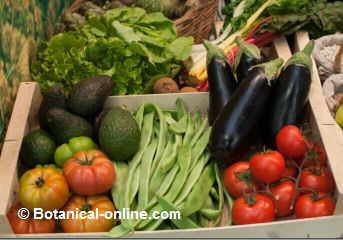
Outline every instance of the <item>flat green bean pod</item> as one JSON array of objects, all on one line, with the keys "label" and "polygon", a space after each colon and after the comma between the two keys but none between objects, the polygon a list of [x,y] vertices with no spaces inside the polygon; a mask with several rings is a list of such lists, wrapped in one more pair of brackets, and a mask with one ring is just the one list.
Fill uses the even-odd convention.
[{"label": "flat green bean pod", "polygon": [[196,185],[194,187],[191,192],[187,197],[184,204],[182,210],[182,214],[183,212],[184,216],[188,216],[200,210],[203,206],[206,200],[206,198],[209,193],[212,186],[215,181],[215,173],[214,169],[213,164],[209,164],[204,170]]}]

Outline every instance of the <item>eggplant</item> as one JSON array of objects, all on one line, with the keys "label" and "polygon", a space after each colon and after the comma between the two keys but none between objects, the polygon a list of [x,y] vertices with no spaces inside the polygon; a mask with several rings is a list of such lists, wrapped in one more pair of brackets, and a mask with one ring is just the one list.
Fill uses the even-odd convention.
[{"label": "eggplant", "polygon": [[262,63],[262,58],[261,53],[259,48],[253,44],[245,42],[245,41],[240,38],[236,38],[236,42],[238,46],[238,51],[237,56],[235,62],[235,70],[238,83],[239,84],[246,78],[250,69],[254,66],[258,64]]},{"label": "eggplant", "polygon": [[302,52],[295,53],[289,60],[281,72],[279,79],[276,81],[270,101],[269,113],[266,119],[266,134],[268,143],[272,146],[275,146],[275,138],[280,129],[287,125],[298,125],[301,121],[305,106],[307,102],[311,84],[312,61],[311,54],[315,43],[311,41]]},{"label": "eggplant", "polygon": [[207,50],[207,67],[209,90],[209,124],[212,125],[221,111],[232,96],[237,87],[237,82],[234,75],[230,65],[227,61],[227,57],[225,53],[220,49],[207,41],[203,42]]},{"label": "eggplant", "polygon": [[247,77],[241,83],[228,103],[227,103],[215,122],[212,128],[210,139],[209,147],[212,157],[221,163],[222,167],[228,165],[234,161],[232,157],[245,141],[249,140],[249,135],[251,135],[265,113],[268,100],[272,90],[272,86],[271,84],[276,78],[283,63],[283,59],[277,59],[264,64],[257,65],[249,72]]}]

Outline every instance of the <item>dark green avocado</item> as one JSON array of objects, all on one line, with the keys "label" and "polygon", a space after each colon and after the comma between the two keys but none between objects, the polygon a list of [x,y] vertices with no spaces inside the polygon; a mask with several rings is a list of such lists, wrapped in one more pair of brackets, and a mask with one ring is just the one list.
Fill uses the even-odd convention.
[{"label": "dark green avocado", "polygon": [[97,76],[91,77],[76,84],[70,94],[70,97],[68,103],[68,109],[73,113],[79,115],[83,117],[93,117],[102,110],[104,104],[108,96],[112,94],[114,86],[114,83],[111,77],[104,75],[99,75]]}]

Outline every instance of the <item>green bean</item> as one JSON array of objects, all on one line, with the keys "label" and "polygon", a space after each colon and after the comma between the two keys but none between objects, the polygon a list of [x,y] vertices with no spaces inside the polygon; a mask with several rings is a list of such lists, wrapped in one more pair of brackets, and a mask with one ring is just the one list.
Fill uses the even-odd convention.
[{"label": "green bean", "polygon": [[211,128],[208,128],[203,134],[200,138],[197,143],[192,149],[192,154],[194,157],[192,162],[191,169],[193,169],[198,162],[198,160],[203,153],[206,149],[208,144],[211,132]]},{"label": "green bean", "polygon": [[177,158],[177,150],[181,144],[182,138],[180,135],[176,134],[175,137],[175,141],[172,147],[171,154],[167,156],[166,157],[163,161],[160,168],[163,173],[165,173],[169,171],[171,169],[175,162]]},{"label": "green bean", "polygon": [[192,190],[190,194],[187,197],[183,206],[182,211],[184,215],[184,216],[188,216],[200,210],[201,208],[204,204],[206,200],[206,197],[209,193],[212,186],[215,181],[215,174],[213,166],[213,164],[211,164],[205,168],[199,180]]},{"label": "green bean", "polygon": [[[180,169],[177,173],[175,177],[174,176],[175,181],[170,181],[170,182],[165,180],[162,182],[166,182],[170,187],[170,188],[166,195],[166,198],[171,201],[175,200],[175,199],[178,195],[182,187],[183,186],[188,174],[188,170],[190,162],[191,157],[191,153],[190,149],[188,145],[180,147],[180,149],[178,155],[178,164],[174,166],[174,168],[170,171],[174,171],[172,170],[178,168]],[[150,219],[143,221],[139,224],[138,228],[141,229],[143,228],[152,222],[152,221],[153,220]],[[149,206],[149,207],[155,203],[153,201]]]},{"label": "green bean", "polygon": [[188,115],[188,122],[186,131],[185,135],[183,139],[183,144],[190,144],[194,131],[194,121],[193,123],[192,118],[190,114],[186,114]]},{"label": "green bean", "polygon": [[210,220],[214,220],[218,219],[218,218],[222,212],[222,211],[214,209],[200,209],[200,213],[205,217]]},{"label": "green bean", "polygon": [[108,232],[107,231],[106,236],[113,238],[119,238],[124,236],[126,237],[131,233],[133,233],[134,229],[130,229],[126,228],[123,224],[119,224],[121,225],[118,225],[113,228]]},{"label": "green bean", "polygon": [[180,170],[176,177],[174,182],[170,189],[166,195],[166,199],[167,199],[172,202],[176,199],[181,190],[184,185],[188,175],[189,171],[188,172],[191,159],[191,150],[188,144],[183,146],[181,146],[179,151],[178,158],[178,164],[180,168]]},{"label": "green bean", "polygon": [[145,219],[141,219],[137,221],[135,226],[137,230],[138,229],[146,229],[149,225],[151,228],[151,225],[157,225],[162,223],[163,222],[159,219],[161,221],[157,221],[157,220],[152,218],[152,213],[155,211],[161,211],[163,210],[161,206],[158,204],[158,200],[155,194],[156,202],[156,204],[154,204],[153,208],[149,209],[151,210],[146,212],[148,212],[148,217]]},{"label": "green bean", "polygon": [[232,223],[231,213],[233,204],[233,200],[229,194],[224,187],[224,194],[227,204],[228,218],[226,222],[227,225],[231,225]]},{"label": "green bean", "polygon": [[[158,194],[163,195],[168,191],[174,180],[179,170],[179,166],[177,165],[175,165],[168,173],[160,185],[160,187],[157,192]],[[149,205],[151,205],[150,203]]]},{"label": "green bean", "polygon": [[185,115],[177,122],[173,123],[169,125],[169,129],[173,132],[177,134],[182,134],[186,132],[187,128],[188,119],[187,114]]},{"label": "green bean", "polygon": [[216,188],[214,187],[212,187],[210,193],[218,202],[219,199],[219,195]]},{"label": "green bean", "polygon": [[176,200],[176,202],[175,200],[176,205],[182,204],[181,203],[188,195],[191,191],[194,186],[200,177],[203,170],[210,157],[209,154],[205,154],[205,155],[201,157],[201,159],[191,172],[187,180],[187,182],[183,188],[180,194]]},{"label": "green bean", "polygon": [[202,123],[201,114],[200,112],[196,112],[196,114],[195,112],[193,118],[195,129],[201,128],[200,127],[200,126]]},{"label": "green bean", "polygon": [[142,129],[143,120],[144,114],[145,105],[143,104],[142,104],[137,111],[135,115],[135,118],[137,122],[140,129]]},{"label": "green bean", "polygon": [[208,125],[208,120],[206,117],[205,120],[203,120],[200,127],[199,128],[198,130],[197,128],[197,132],[192,139],[191,144],[191,145],[193,148],[195,144],[196,144],[200,137],[203,133]]},{"label": "green bean", "polygon": [[130,162],[129,165],[129,171],[127,179],[127,185],[125,194],[124,205],[126,207],[130,207],[131,199],[133,199],[136,193],[135,193],[134,189],[135,185],[131,185],[135,175],[136,169],[140,163],[144,150],[150,142],[151,136],[152,138],[153,128],[153,119],[154,121],[153,115],[148,114],[144,117],[143,121],[143,125],[141,133],[141,138],[139,151],[138,151]]},{"label": "green bean", "polygon": [[[163,172],[160,170],[161,166],[166,159],[167,157],[171,155],[172,147],[173,143],[171,139],[169,139],[166,148],[165,148],[159,164],[161,165],[157,166],[157,170],[152,174],[150,182],[150,192],[152,192],[154,194],[159,187],[162,181],[166,174],[167,173]],[[149,174],[148,177],[150,176]]]},{"label": "green bean", "polygon": [[177,160],[180,167],[181,172],[182,171],[187,171],[189,169],[191,162],[191,158],[192,154],[191,149],[189,145],[182,145],[179,149],[178,159]]},{"label": "green bean", "polygon": [[167,126],[163,113],[159,107],[155,105],[152,105],[157,113],[159,118],[160,128],[158,139],[158,145],[155,156],[153,160],[152,167],[152,172],[153,174],[158,165],[164,150],[166,142]]},{"label": "green bean", "polygon": [[[217,164],[215,164],[215,174],[216,182],[218,186],[219,198],[219,205],[218,210],[222,212],[223,211],[224,203],[224,192],[222,182],[221,180],[219,168]],[[221,218],[218,218],[216,222],[215,221],[215,226],[217,226],[220,222]]]},{"label": "green bean", "polygon": [[112,197],[117,209],[121,209],[124,208],[124,194],[126,185],[125,182],[126,181],[129,169],[127,164],[123,162],[118,162],[114,164],[116,171],[117,179],[115,183],[112,188],[111,192]]},{"label": "green bean", "polygon": [[169,125],[177,123],[177,122],[172,116],[170,112],[164,112],[164,116],[166,120],[166,121]]},{"label": "green bean", "polygon": [[131,207],[131,203],[132,204],[135,197],[138,192],[139,187],[140,183],[140,181],[141,167],[140,169],[141,164],[138,166],[137,167],[132,180],[131,190],[132,190],[130,195],[129,204]]},{"label": "green bean", "polygon": [[[178,165],[174,165],[174,166],[167,174],[160,185],[158,191],[157,189],[157,194],[163,195],[169,190],[171,185],[172,185],[175,178],[179,170],[179,166]],[[149,202],[148,206],[144,209],[147,210],[153,208],[157,203],[157,199],[155,195]]]},{"label": "green bean", "polygon": [[140,184],[138,196],[138,204],[137,209],[141,210],[145,208],[148,204],[149,200],[149,177],[151,173],[151,168],[152,160],[156,150],[157,146],[157,139],[153,139],[151,143],[147,148],[143,155],[141,165],[141,169],[140,180]]},{"label": "green bean", "polygon": [[177,115],[177,119],[179,120],[186,115],[188,111],[187,112],[187,108],[184,101],[182,100],[184,99],[178,98],[176,101],[176,107]]},{"label": "green bean", "polygon": [[[170,219],[178,228],[183,229],[199,228],[199,227],[196,223],[186,216],[185,217],[181,211],[181,215],[182,215],[180,219]],[[164,211],[180,211],[180,210],[165,198],[157,195],[157,198],[159,203]]]},{"label": "green bean", "polygon": [[199,222],[202,227],[209,227],[210,222],[207,218],[202,215],[200,215],[199,218]]}]

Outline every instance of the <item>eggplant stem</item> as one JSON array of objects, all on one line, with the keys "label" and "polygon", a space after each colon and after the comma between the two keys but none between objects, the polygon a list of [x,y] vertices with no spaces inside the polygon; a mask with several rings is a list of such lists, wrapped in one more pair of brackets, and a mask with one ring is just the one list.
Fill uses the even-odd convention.
[{"label": "eggplant stem", "polygon": [[279,58],[276,59],[265,63],[254,66],[255,67],[253,68],[258,67],[263,69],[267,79],[269,82],[277,78],[280,72],[282,66],[284,62],[283,59]]},{"label": "eggplant stem", "polygon": [[245,41],[240,37],[237,37],[235,40],[236,44],[237,42],[238,47],[241,52],[247,54],[245,55],[258,59],[262,58],[261,57],[261,53],[259,48],[255,45],[251,43],[249,43]]},{"label": "eggplant stem", "polygon": [[286,68],[291,65],[303,65],[307,67],[312,71],[312,60],[311,56],[314,46],[314,42],[312,39],[305,47],[302,51],[295,53],[287,62],[285,66],[285,68]]}]

